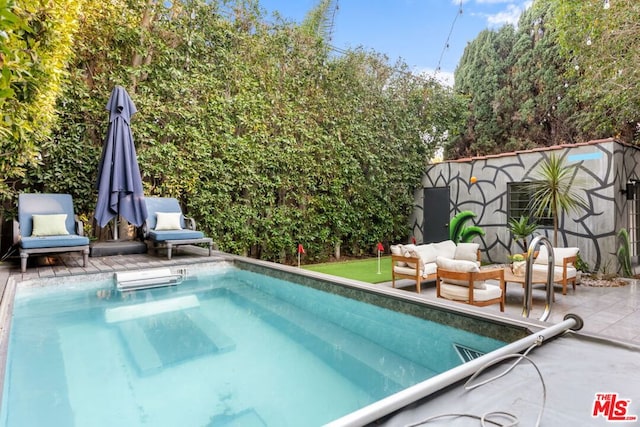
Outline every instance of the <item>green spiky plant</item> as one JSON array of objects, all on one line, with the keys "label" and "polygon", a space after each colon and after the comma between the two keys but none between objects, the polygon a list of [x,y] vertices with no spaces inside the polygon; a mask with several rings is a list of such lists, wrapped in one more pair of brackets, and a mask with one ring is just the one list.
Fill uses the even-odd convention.
[{"label": "green spiky plant", "polygon": [[512,235],[514,240],[522,247],[523,252],[527,251],[528,241],[527,243],[527,238],[531,235],[537,230],[538,226],[535,222],[531,222],[529,216],[520,216],[519,219],[512,218],[508,223],[508,227]]},{"label": "green spiky plant", "polygon": [[475,217],[477,216],[473,211],[462,211],[457,214],[451,219],[449,229],[450,239],[456,243],[468,243],[476,237],[485,235],[485,231],[480,227],[475,225],[465,226],[465,223]]},{"label": "green spiky plant", "polygon": [[619,249],[618,247],[617,256],[618,260],[621,266],[624,277],[630,277],[634,274],[631,267],[630,246],[630,239],[627,230],[623,228],[618,233]]},{"label": "green spiky plant", "polygon": [[575,164],[566,166],[563,158],[552,154],[537,170],[536,180],[528,183],[527,188],[532,192],[531,209],[535,217],[549,217],[553,219],[554,238],[553,245],[558,246],[558,231],[559,215],[564,211],[577,211],[581,208],[586,209],[588,205],[579,192],[580,188],[574,188],[574,184],[578,183],[576,176],[578,171]]}]

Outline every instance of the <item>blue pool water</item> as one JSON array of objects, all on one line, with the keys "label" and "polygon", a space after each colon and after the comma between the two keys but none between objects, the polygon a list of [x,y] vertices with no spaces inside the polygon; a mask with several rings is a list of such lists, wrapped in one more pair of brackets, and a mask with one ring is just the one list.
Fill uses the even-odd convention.
[{"label": "blue pool water", "polygon": [[278,279],[227,266],[194,276],[178,286],[123,293],[116,291],[111,281],[17,287],[3,392],[1,426],[250,426],[319,426],[462,363],[454,344],[485,353],[503,346],[504,342]]}]

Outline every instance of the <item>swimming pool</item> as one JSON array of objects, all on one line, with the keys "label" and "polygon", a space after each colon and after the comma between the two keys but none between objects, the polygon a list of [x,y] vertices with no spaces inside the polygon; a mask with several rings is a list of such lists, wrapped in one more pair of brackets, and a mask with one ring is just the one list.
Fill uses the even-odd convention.
[{"label": "swimming pool", "polygon": [[16,291],[4,386],[0,425],[95,426],[129,425],[258,426],[311,426],[324,424],[462,363],[461,357],[493,351],[512,338],[485,333],[478,319],[456,320],[455,328],[428,319],[452,314],[304,277],[304,287],[275,276],[280,274],[221,265],[192,273],[180,286],[121,293],[115,290],[112,278],[63,284],[36,282],[19,286]]}]

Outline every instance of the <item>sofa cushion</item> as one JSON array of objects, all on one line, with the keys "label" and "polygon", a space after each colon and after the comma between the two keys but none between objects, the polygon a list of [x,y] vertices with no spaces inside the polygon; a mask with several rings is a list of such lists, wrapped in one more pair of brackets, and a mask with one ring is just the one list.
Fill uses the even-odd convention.
[{"label": "sofa cushion", "polygon": [[[414,257],[413,252],[415,250],[416,246],[415,244],[408,244],[404,245],[401,245],[402,251],[404,256],[408,258]],[[415,263],[411,263],[407,262],[406,265],[412,268],[416,267]]]},{"label": "sofa cushion", "polygon": [[[437,256],[438,255],[435,249],[433,244],[426,244],[422,245],[417,245],[407,253],[412,257],[418,258],[420,260],[420,264],[419,268],[423,271],[426,270],[429,264],[434,264]],[[415,263],[408,263],[409,266],[415,268]]]},{"label": "sofa cushion", "polygon": [[[391,245],[390,248],[392,255],[403,256],[404,256],[403,246],[399,244],[397,245]],[[401,267],[405,267],[407,264],[404,262],[397,262],[396,266]]]},{"label": "sofa cushion", "polygon": [[[532,267],[534,272],[538,272],[546,274],[548,270],[548,264],[542,265],[538,264],[534,264]],[[561,280],[563,272],[563,266],[554,266],[554,280]],[[567,278],[570,279],[576,277],[577,273],[577,269],[571,266],[567,266]]]},{"label": "sofa cushion", "polygon": [[[468,287],[466,286],[460,286],[452,284],[442,283],[440,287],[440,295],[445,298],[460,301],[469,302]],[[485,289],[474,289],[474,301],[486,301],[502,297],[501,296],[501,290],[499,286],[488,284]]]},{"label": "sofa cushion", "polygon": [[454,259],[459,260],[478,261],[478,255],[477,253],[479,248],[479,244],[475,243],[459,243],[456,248]]},{"label": "sofa cushion", "polygon": [[435,248],[434,244],[424,244],[416,247],[415,250],[419,257],[422,261],[424,265],[431,263],[435,263],[438,254]]},{"label": "sofa cushion", "polygon": [[[565,248],[558,247],[553,249],[554,253],[554,262],[555,266],[561,266],[562,268],[564,258],[574,256],[578,254],[580,248],[574,247],[569,247]],[[537,256],[534,261],[535,264],[541,264],[548,265],[548,254],[546,246],[541,246]]]},{"label": "sofa cushion", "polygon": [[69,235],[66,225],[67,214],[35,214],[31,216],[33,224],[32,229],[31,236],[37,237],[44,236],[56,236]]},{"label": "sofa cushion", "polygon": [[[448,259],[450,258],[438,256],[436,262],[437,267],[444,270],[463,273],[468,273],[479,272],[479,266],[474,261]],[[461,280],[445,278],[442,282],[467,287],[469,282],[464,280]],[[484,281],[474,281],[473,288],[480,289],[486,289],[486,285]]]},{"label": "sofa cushion", "polygon": [[438,256],[445,257],[443,258],[455,259],[456,245],[452,240],[446,240],[441,242],[433,244]]},{"label": "sofa cushion", "polygon": [[[430,263],[424,266],[424,269],[420,270],[421,277],[426,278],[430,275],[435,274],[437,270],[437,267],[435,263]],[[395,273],[414,276],[415,274],[415,267],[412,268],[407,266],[401,267],[403,266],[394,266],[393,269]]]}]

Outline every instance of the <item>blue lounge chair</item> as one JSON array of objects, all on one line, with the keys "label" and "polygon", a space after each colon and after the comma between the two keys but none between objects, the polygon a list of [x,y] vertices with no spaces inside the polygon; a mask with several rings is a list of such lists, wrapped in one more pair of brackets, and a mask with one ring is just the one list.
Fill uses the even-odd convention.
[{"label": "blue lounge chair", "polygon": [[155,251],[157,252],[158,248],[166,248],[167,252],[167,258],[171,260],[172,254],[172,248],[182,245],[206,245],[209,249],[209,256],[211,256],[213,247],[213,242],[211,238],[205,237],[203,233],[196,230],[196,224],[194,219],[186,217],[182,214],[181,208],[177,199],[173,198],[153,197],[145,197],[145,201],[147,209],[148,215],[142,230],[144,239],[152,243]]},{"label": "blue lounge chair", "polygon": [[83,235],[83,223],[76,218],[71,195],[65,194],[26,193],[19,195],[18,204],[18,219],[14,221],[14,244],[18,245],[21,261],[21,271],[26,273],[27,259],[32,254],[38,254],[77,251],[83,253],[83,267],[87,266],[89,251],[89,239]]}]

